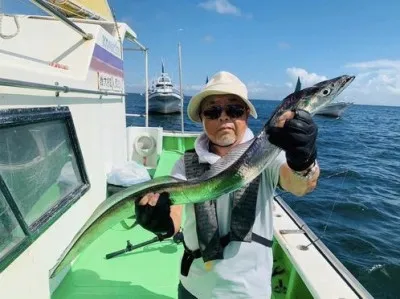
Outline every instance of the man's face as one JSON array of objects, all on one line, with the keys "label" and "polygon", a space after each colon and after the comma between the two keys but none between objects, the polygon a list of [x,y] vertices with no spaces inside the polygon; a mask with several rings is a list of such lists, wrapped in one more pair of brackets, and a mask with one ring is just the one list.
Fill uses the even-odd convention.
[{"label": "man's face", "polygon": [[249,113],[249,110],[247,106],[239,97],[232,95],[212,95],[203,100],[200,110],[201,111],[200,115],[203,125],[205,131],[210,140],[215,144],[222,146],[228,146],[240,143],[247,128],[247,121]]}]

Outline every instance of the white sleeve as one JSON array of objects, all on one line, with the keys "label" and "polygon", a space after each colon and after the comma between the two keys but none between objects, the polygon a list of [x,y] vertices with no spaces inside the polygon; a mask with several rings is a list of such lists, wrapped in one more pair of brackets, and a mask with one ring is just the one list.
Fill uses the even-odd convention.
[{"label": "white sleeve", "polygon": [[171,176],[172,176],[179,179],[187,180],[185,170],[184,159],[183,155],[175,164],[171,172]]},{"label": "white sleeve", "polygon": [[280,171],[281,166],[285,163],[286,163],[286,159],[285,152],[282,150],[276,158],[271,164],[270,166],[265,169],[265,174],[268,179],[272,182],[274,188],[276,187],[279,181]]}]

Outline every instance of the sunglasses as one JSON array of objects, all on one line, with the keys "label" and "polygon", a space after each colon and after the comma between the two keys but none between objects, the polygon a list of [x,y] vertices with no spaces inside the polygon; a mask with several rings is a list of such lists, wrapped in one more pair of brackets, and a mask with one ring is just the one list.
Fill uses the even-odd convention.
[{"label": "sunglasses", "polygon": [[224,107],[222,106],[213,106],[204,110],[202,113],[207,119],[211,119],[213,120],[218,119],[221,115],[223,111],[231,118],[239,118],[243,116],[247,108],[242,105],[238,104],[229,104]]}]

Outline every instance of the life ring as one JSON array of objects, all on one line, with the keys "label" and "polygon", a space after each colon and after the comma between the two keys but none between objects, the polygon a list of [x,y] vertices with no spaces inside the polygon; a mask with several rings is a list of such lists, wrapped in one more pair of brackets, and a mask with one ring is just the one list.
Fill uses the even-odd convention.
[{"label": "life ring", "polygon": [[134,148],[137,154],[142,157],[147,157],[153,154],[156,150],[156,141],[153,137],[148,134],[142,134],[136,138],[134,144]]}]

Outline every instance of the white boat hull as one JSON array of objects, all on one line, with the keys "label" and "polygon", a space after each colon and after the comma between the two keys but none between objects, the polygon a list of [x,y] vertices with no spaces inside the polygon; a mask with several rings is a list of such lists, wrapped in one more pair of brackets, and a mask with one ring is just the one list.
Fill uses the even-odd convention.
[{"label": "white boat hull", "polygon": [[166,114],[179,113],[181,110],[181,100],[180,96],[174,93],[163,94],[161,93],[156,93],[149,95],[149,113],[157,113]]},{"label": "white boat hull", "polygon": [[340,117],[347,108],[352,105],[352,103],[342,102],[334,102],[321,109],[321,110],[316,113],[317,115],[321,115],[335,117]]}]

